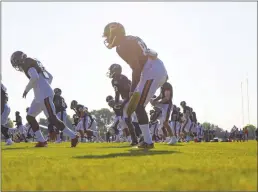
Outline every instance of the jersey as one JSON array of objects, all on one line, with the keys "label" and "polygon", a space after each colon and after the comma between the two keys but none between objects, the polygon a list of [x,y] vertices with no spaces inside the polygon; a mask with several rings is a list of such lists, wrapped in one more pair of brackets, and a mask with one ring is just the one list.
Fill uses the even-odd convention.
[{"label": "jersey", "polygon": [[17,127],[21,125],[22,125],[22,117],[19,115],[17,115],[16,118],[15,123],[16,121],[16,125]]},{"label": "jersey", "polygon": [[58,95],[54,95],[53,102],[55,106],[56,110],[56,113],[58,113],[66,110],[67,106],[67,105],[63,97]]},{"label": "jersey", "polygon": [[186,106],[185,107],[184,105],[183,110],[184,115],[187,111],[190,112],[190,107]]},{"label": "jersey", "polygon": [[168,104],[172,103],[173,95],[173,89],[171,84],[167,82],[163,84],[160,90],[161,90],[160,95],[161,99],[165,98],[165,93],[166,91],[170,91],[170,96],[169,100],[163,103],[164,104]]},{"label": "jersey", "polygon": [[122,99],[128,99],[130,90],[131,82],[125,75],[117,75],[119,76],[115,76],[112,80],[112,82],[111,82],[116,94],[115,101],[117,104],[119,101],[119,95],[121,95]]},{"label": "jersey", "polygon": [[45,98],[49,97],[53,97],[54,93],[50,85],[52,81],[53,78],[51,74],[46,71],[40,62],[34,59],[30,58],[26,58],[26,59],[22,67],[25,74],[30,80],[30,81],[33,79],[36,81],[28,84],[26,88],[27,93],[32,87],[34,92],[35,101],[40,102],[42,102]]},{"label": "jersey", "polygon": [[1,106],[3,106],[8,100],[8,95],[6,87],[1,83]]},{"label": "jersey", "polygon": [[1,115],[3,113],[5,104],[6,104],[8,100],[8,96],[6,87],[1,83]]},{"label": "jersey", "polygon": [[[119,46],[116,47],[116,51],[121,58],[133,69],[139,68],[141,71],[143,68],[148,59],[148,49],[146,45],[142,39],[136,36],[125,36],[125,38],[121,41]],[[141,66],[135,66],[135,64],[137,64]]]},{"label": "jersey", "polygon": [[116,116],[122,116],[123,112],[124,111],[120,108],[117,109],[113,107],[112,108]]},{"label": "jersey", "polygon": [[179,110],[178,112],[177,107],[173,106],[173,110],[171,116],[171,120],[174,121],[178,121],[179,117],[178,118],[179,114]]},{"label": "jersey", "polygon": [[196,114],[193,110],[192,115],[192,121],[196,123],[197,123],[197,119]]}]

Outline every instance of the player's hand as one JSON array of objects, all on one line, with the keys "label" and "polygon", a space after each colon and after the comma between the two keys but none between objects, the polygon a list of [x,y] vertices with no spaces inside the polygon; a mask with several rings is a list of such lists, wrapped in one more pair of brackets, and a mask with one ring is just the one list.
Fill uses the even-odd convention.
[{"label": "player's hand", "polygon": [[25,98],[26,98],[26,96],[28,92],[25,90],[22,97]]}]

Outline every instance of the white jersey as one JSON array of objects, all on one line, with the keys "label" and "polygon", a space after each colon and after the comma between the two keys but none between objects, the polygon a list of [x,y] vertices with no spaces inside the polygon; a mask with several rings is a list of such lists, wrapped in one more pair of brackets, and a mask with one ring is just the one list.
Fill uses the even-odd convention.
[{"label": "white jersey", "polygon": [[33,67],[31,67],[28,71],[28,75],[30,76],[30,80],[26,88],[27,93],[28,92],[33,88],[34,94],[34,100],[37,102],[42,102],[45,98],[54,96],[54,93],[50,85],[52,81],[53,77],[48,71],[47,73],[49,77],[47,78],[45,77],[43,73],[38,73],[36,69]]}]

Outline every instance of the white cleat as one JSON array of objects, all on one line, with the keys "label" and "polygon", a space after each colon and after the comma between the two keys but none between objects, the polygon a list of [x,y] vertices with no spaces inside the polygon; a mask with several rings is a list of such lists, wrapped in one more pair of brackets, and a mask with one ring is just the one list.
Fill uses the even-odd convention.
[{"label": "white cleat", "polygon": [[169,145],[173,145],[177,143],[177,139],[174,135],[167,144]]},{"label": "white cleat", "polygon": [[6,142],[6,145],[12,145],[14,142],[11,140],[10,140]]}]

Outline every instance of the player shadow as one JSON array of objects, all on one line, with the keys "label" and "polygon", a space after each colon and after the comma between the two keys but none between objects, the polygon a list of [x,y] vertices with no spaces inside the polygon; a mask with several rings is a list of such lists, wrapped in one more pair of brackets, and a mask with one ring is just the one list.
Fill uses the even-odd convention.
[{"label": "player shadow", "polygon": [[28,147],[17,147],[13,148],[3,148],[1,149],[2,151],[7,150],[17,150],[28,149]]},{"label": "player shadow", "polygon": [[127,157],[142,156],[157,155],[172,154],[177,153],[181,153],[177,151],[165,151],[158,150],[160,151],[154,150],[128,150],[129,153],[112,153],[101,155],[87,155],[73,156],[73,158],[82,159],[101,159],[108,158],[123,157]]},{"label": "player shadow", "polygon": [[133,146],[127,145],[123,145],[121,146],[110,146],[98,147],[101,148],[131,148]]}]

